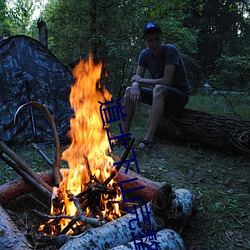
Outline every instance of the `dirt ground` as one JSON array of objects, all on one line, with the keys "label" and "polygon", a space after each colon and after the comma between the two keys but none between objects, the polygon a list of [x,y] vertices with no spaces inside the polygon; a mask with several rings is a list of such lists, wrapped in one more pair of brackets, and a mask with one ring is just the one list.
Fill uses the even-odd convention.
[{"label": "dirt ground", "polygon": [[[141,175],[158,182],[170,184],[175,188],[186,188],[193,192],[196,196],[198,200],[197,214],[192,217],[184,229],[181,235],[186,245],[187,249],[193,250],[210,249],[250,249],[249,226],[250,207],[249,198],[249,175],[250,165],[249,156],[233,155],[229,153],[223,153],[210,151],[198,146],[183,145],[164,141],[158,139],[154,148],[140,151],[136,150],[136,156]],[[11,202],[4,207],[18,227],[22,231],[30,237],[35,238],[39,236],[37,229],[41,222],[32,212],[33,209],[44,211],[48,211],[48,206],[38,194],[27,194]],[[44,163],[30,150],[17,150],[17,154],[21,154],[23,159],[27,159],[35,165],[39,165],[38,170],[43,169]],[[10,179],[14,178],[13,171],[7,166],[3,164],[1,173],[6,175],[2,178]],[[120,157],[125,149],[122,148],[115,148],[113,152]]]}]

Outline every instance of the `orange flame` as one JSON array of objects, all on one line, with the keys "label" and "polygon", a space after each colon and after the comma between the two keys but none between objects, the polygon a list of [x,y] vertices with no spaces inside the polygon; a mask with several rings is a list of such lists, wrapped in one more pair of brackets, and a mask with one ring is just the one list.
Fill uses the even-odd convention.
[{"label": "orange flame", "polygon": [[[70,102],[73,109],[74,109],[75,115],[70,121],[71,129],[69,133],[72,141],[70,146],[62,154],[62,159],[67,161],[70,171],[62,171],[63,179],[59,188],[63,194],[63,200],[65,205],[64,214],[73,216],[78,212],[73,202],[69,201],[68,200],[66,191],[69,190],[72,194],[77,195],[87,188],[86,184],[91,182],[90,176],[94,176],[101,183],[105,181],[110,174],[114,161],[108,154],[110,150],[109,141],[101,118],[99,102],[104,103],[110,100],[112,96],[105,88],[101,86],[99,81],[101,76],[102,63],[95,65],[91,56],[86,62],[80,60],[79,64],[74,68],[73,73],[76,80],[74,85],[72,86],[70,96]],[[119,209],[116,204],[114,207],[117,210],[114,212],[120,216]],[[61,230],[65,227],[68,220],[64,220],[65,225],[61,225]],[[121,201],[121,196],[117,198]],[[103,207],[107,207],[105,203]],[[111,180],[110,185],[113,184]],[[88,165],[86,162],[87,158]]]}]

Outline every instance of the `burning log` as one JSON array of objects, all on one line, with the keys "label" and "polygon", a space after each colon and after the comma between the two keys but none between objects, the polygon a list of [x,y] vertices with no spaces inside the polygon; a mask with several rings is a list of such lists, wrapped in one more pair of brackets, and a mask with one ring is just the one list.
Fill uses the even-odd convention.
[{"label": "burning log", "polygon": [[24,236],[18,229],[16,226],[5,211],[0,204],[0,249],[11,250],[23,250],[32,249],[32,248],[25,237]]},{"label": "burning log", "polygon": [[109,249],[121,244],[127,243],[133,240],[133,235],[138,235],[142,230],[147,231],[150,225],[153,230],[157,232],[167,227],[169,228],[173,227],[177,230],[184,226],[187,221],[192,215],[195,204],[195,197],[191,192],[185,189],[181,189],[173,191],[170,186],[164,186],[157,192],[151,202],[145,204],[133,212],[131,211],[126,215],[113,221],[108,223],[101,227],[88,229],[85,233],[70,239],[62,246],[61,250],[76,249]]},{"label": "burning log", "polygon": [[[157,232],[157,238],[155,239],[159,244],[157,245],[157,249],[160,250],[167,250],[165,249],[172,250],[185,250],[186,248],[182,239],[179,234],[174,231],[175,230],[168,229],[164,229]],[[142,244],[141,242],[137,240],[136,242],[136,246],[135,247],[135,242],[131,242],[121,245],[115,247],[110,250],[132,250],[141,249],[136,247],[140,246],[138,247],[142,246]],[[148,249],[148,247],[151,247],[150,243],[144,241],[143,246],[146,249]]]}]

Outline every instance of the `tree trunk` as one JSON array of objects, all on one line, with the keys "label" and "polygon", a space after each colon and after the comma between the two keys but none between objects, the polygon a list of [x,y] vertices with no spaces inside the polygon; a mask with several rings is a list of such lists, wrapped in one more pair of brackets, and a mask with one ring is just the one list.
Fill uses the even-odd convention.
[{"label": "tree trunk", "polygon": [[39,18],[37,22],[37,27],[39,30],[39,42],[43,44],[47,49],[48,45],[48,30],[45,22]]},{"label": "tree trunk", "polygon": [[176,113],[163,117],[158,127],[155,136],[168,140],[174,140],[180,142],[188,143],[192,145],[196,145],[199,144],[208,148],[218,150],[223,152],[246,153],[250,153],[250,121],[246,121],[214,115],[203,112],[186,109],[184,109]]},{"label": "tree trunk", "polygon": [[13,222],[5,211],[0,204],[0,249],[11,250],[25,250],[32,249],[27,240],[24,236],[17,228]]}]

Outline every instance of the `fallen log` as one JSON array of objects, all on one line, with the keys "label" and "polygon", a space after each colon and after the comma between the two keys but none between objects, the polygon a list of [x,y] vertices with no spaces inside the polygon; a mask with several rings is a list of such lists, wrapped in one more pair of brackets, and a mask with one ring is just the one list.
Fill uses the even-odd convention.
[{"label": "fallen log", "polygon": [[[171,214],[175,217],[174,220],[177,221],[179,226],[183,226],[192,214],[192,209],[195,204],[195,198],[189,190],[181,189],[177,192],[173,192],[167,185],[167,188],[163,187],[162,189],[161,195],[156,195],[151,202],[148,203],[133,211],[124,216],[97,228],[92,228],[80,235],[69,239],[60,249],[62,250],[79,249],[93,250],[94,249],[109,249],[121,244],[124,244],[132,241],[135,236],[140,235],[143,237],[148,235],[143,234],[149,230],[157,232],[167,227],[173,226],[170,220]],[[174,226],[177,230],[177,225]],[[164,247],[167,249],[168,245]]]},{"label": "fallen log", "polygon": [[[179,234],[177,234],[174,230],[168,229],[164,229],[157,232],[156,242],[158,242],[157,247],[158,248],[154,247],[153,243],[150,244],[148,241],[144,242],[143,243],[137,240],[136,242],[129,242],[125,244],[120,245],[113,248],[110,250],[134,250],[141,249],[140,246],[146,247],[144,248],[146,249],[150,249],[167,250],[165,249],[172,250],[185,250],[186,248],[182,239]],[[153,246],[150,245],[152,244]]]},{"label": "fallen log", "polygon": [[11,219],[5,211],[0,204],[0,249],[11,250],[22,250],[33,249],[30,245],[25,237],[18,229]]},{"label": "fallen log", "polygon": [[250,152],[250,121],[246,121],[210,114],[204,112],[187,109],[183,109],[175,113],[163,117],[154,136],[167,140],[172,140],[180,142],[188,143],[191,145],[195,145],[199,144],[210,149],[215,149],[224,152],[244,153],[246,154]]}]

